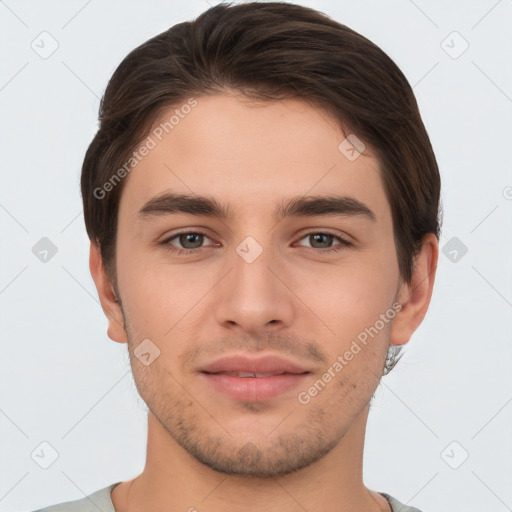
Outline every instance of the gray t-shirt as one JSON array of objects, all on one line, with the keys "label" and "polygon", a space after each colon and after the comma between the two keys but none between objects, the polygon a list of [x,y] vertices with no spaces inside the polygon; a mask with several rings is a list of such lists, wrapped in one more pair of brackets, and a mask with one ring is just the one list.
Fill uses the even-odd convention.
[{"label": "gray t-shirt", "polygon": [[[99,490],[84,498],[77,500],[53,505],[33,512],[116,512],[111,499],[111,492],[115,486],[121,482],[117,482]],[[407,506],[401,503],[390,495],[383,492],[379,492],[390,504],[393,512],[421,512],[419,509]]]}]

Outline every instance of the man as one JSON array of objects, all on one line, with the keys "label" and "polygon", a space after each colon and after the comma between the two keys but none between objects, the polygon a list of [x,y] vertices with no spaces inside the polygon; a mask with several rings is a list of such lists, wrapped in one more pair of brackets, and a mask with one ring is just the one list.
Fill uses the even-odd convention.
[{"label": "man", "polygon": [[438,258],[440,178],[436,161],[409,84],[392,60],[363,36],[311,9],[289,3],[251,3],[213,6],[192,22],[179,24],[143,44],[128,55],[111,78],[100,107],[100,127],[85,156],[81,181],[86,227],[91,240],[90,269],[108,322],[108,335],[114,341],[127,344],[137,389],[149,408],[147,458],[143,473],[129,481],[114,483],[81,500],[48,507],[45,512],[70,511],[136,512],[163,511],[417,511],[385,493],[366,489],[362,479],[364,436],[371,400],[381,378],[397,363],[396,355],[424,319],[430,300]]}]

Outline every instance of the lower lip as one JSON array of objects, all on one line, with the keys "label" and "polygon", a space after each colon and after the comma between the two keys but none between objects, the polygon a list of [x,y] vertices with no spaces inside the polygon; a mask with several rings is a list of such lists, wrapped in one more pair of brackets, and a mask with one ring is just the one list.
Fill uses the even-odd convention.
[{"label": "lower lip", "polygon": [[265,377],[239,377],[223,374],[214,374],[202,372],[207,381],[214,389],[227,395],[234,399],[244,401],[259,402],[271,399],[294,388],[304,381],[309,373],[297,374],[289,374],[291,373]]}]

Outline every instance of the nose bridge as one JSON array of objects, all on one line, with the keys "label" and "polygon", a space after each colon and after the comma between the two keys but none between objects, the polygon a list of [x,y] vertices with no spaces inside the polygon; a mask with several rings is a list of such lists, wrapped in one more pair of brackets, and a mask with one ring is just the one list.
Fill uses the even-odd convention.
[{"label": "nose bridge", "polygon": [[276,298],[280,293],[276,286],[275,278],[268,268],[272,266],[273,254],[273,247],[269,236],[263,242],[261,234],[258,238],[264,243],[260,243],[255,236],[249,235],[244,238],[235,248],[235,254],[232,259],[233,263],[233,268],[230,276],[232,289],[241,298],[246,298],[250,300],[254,300],[258,297],[262,300],[269,301],[269,299]]},{"label": "nose bridge", "polygon": [[[277,253],[272,248],[271,237],[263,234],[254,236],[248,234],[234,249],[234,253],[230,259],[231,270],[226,276],[218,297],[217,309],[218,321],[224,324],[238,324],[246,330],[259,330],[270,324],[290,324],[292,315],[292,306],[287,289],[276,276],[274,267],[278,268],[280,264],[276,261]],[[264,244],[258,241],[256,237],[265,238]]]}]

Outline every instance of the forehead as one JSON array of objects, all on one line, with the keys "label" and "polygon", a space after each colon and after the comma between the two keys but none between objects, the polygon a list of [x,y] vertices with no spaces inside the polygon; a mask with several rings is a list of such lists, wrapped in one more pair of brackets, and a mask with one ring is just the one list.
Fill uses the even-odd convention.
[{"label": "forehead", "polygon": [[388,208],[380,176],[379,163],[367,148],[362,155],[346,152],[346,137],[337,121],[323,110],[298,99],[250,102],[240,95],[201,96],[174,106],[163,112],[140,147],[145,145],[149,148],[130,172],[121,199],[120,214],[126,213],[133,214],[152,198],[167,192],[194,194],[216,197],[236,211],[268,207],[269,213],[277,200],[293,196],[331,194],[349,195],[373,204],[373,209],[384,211]]}]

